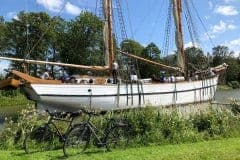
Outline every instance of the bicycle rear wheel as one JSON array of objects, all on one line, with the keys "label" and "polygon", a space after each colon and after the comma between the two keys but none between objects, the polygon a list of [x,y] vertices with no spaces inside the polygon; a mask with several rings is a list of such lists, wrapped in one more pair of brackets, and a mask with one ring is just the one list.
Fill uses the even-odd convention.
[{"label": "bicycle rear wheel", "polygon": [[69,156],[83,153],[87,147],[89,143],[90,139],[90,130],[87,126],[83,124],[84,125],[79,125],[75,127],[70,131],[66,137],[66,139],[63,146],[63,152],[65,156]]},{"label": "bicycle rear wheel", "polygon": [[118,127],[113,127],[109,132],[106,139],[106,149],[109,151],[111,151],[111,148],[116,148],[116,147],[120,148],[124,148],[124,150],[127,146],[129,142],[129,134],[127,128],[128,127],[116,126]]},{"label": "bicycle rear wheel", "polygon": [[44,151],[49,150],[52,148],[53,142],[53,133],[50,128],[50,127],[45,125],[45,126],[36,127],[28,134],[26,136],[23,142],[23,147],[26,153],[32,153]]}]

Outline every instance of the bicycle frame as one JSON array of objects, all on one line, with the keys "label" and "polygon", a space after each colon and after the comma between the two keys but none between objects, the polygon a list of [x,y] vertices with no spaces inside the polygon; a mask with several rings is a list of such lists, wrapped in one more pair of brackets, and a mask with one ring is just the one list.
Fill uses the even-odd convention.
[{"label": "bicycle frame", "polygon": [[[72,125],[74,118],[70,118],[70,120],[65,119],[61,118],[58,118],[52,115],[50,115],[50,117],[47,123],[45,124],[49,126],[51,125],[53,126],[56,132],[55,132],[59,138],[63,138],[64,140],[65,136],[64,138],[65,134],[66,134],[71,130],[69,129],[73,128],[73,125]],[[62,133],[54,122],[55,121],[61,121],[68,122],[69,124],[67,128],[65,133]]]},{"label": "bicycle frame", "polygon": [[[98,143],[94,145],[105,145],[106,143],[107,137],[112,128],[117,127],[116,125],[115,125],[111,127],[110,126],[110,125],[113,121],[113,119],[109,119],[109,120],[106,126],[103,131],[102,131],[96,127],[94,125],[90,120],[91,120],[92,115],[96,115],[94,114],[88,113],[89,116],[87,120],[83,125],[85,126],[83,127],[90,129],[91,135],[92,133],[94,137],[94,139],[95,137],[98,142]],[[99,135],[99,134],[96,133],[100,133],[101,134],[101,138]]]}]

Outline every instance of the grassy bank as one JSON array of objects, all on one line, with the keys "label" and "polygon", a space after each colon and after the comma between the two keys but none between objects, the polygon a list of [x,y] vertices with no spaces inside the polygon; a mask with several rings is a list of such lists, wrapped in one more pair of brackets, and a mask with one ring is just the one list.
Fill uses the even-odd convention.
[{"label": "grassy bank", "polygon": [[4,91],[5,90],[0,91],[0,106],[1,108],[11,106],[11,107],[14,106],[23,106],[31,104],[33,104],[33,102],[28,100],[21,92],[19,89],[18,90],[14,90]]},{"label": "grassy bank", "polygon": [[32,154],[28,155],[21,150],[0,151],[0,159],[3,160],[11,159],[12,160],[35,160],[62,159],[77,160],[75,159],[88,160],[132,160],[136,159],[141,160],[162,160],[160,159],[169,160],[181,159],[188,160],[205,160],[209,159],[214,160],[240,160],[240,138],[232,138],[228,139],[217,140],[202,142],[181,144],[175,145],[153,146],[137,148],[131,148],[124,150],[114,150],[111,152],[104,152],[103,149],[95,150],[94,152],[90,150],[86,153],[82,155],[77,155],[72,157],[66,158],[62,157],[62,150],[58,150],[39,153]]},{"label": "grassy bank", "polygon": [[217,90],[232,90],[233,88],[228,85],[218,85],[217,88]]},{"label": "grassy bank", "polygon": [[15,116],[23,109],[24,109],[29,106],[33,105],[34,103],[26,98],[20,91],[21,90],[14,90],[10,91],[0,91],[0,116],[4,117],[7,116]]}]

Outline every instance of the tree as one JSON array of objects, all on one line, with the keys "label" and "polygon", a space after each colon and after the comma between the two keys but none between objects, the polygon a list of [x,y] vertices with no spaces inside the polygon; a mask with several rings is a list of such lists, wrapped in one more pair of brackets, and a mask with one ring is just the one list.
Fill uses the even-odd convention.
[{"label": "tree", "polygon": [[[105,65],[105,52],[103,40],[103,22],[96,16],[91,13],[87,12],[82,12],[80,15],[70,22],[68,24],[67,30],[64,36],[63,41],[64,46],[61,46],[60,54],[62,62],[75,64],[90,65]],[[86,71],[81,71],[71,68],[69,68],[69,72],[72,74],[73,73],[85,72]]]},{"label": "tree", "polygon": [[[52,28],[50,29],[49,30],[50,39],[48,41],[48,51],[46,57],[47,60],[54,62],[61,61],[60,54],[61,49],[64,45],[64,42],[65,32],[67,29],[67,22],[63,19],[60,17],[53,17],[51,20],[51,24]],[[57,78],[54,76],[59,73],[59,67],[56,67],[52,65],[50,67],[53,78]]]},{"label": "tree", "polygon": [[229,57],[225,62],[229,65],[228,66],[226,74],[226,81],[228,82],[235,81],[239,81],[240,69],[240,65],[237,59],[238,58],[233,57]]},{"label": "tree", "polygon": [[177,53],[173,54],[171,54],[166,56],[162,58],[163,63],[170,66],[177,66]]},{"label": "tree", "polygon": [[213,48],[213,66],[215,66],[219,65],[223,63],[226,63],[230,66],[227,69],[226,74],[221,76],[220,77],[220,83],[224,83],[236,80],[238,80],[239,72],[239,63],[238,63],[236,58],[234,58],[234,52],[232,51],[230,52],[228,47],[227,46],[223,46],[219,45],[219,46]]},{"label": "tree", "polygon": [[[142,52],[144,48],[141,44],[136,41],[129,39],[125,39],[127,40],[122,41],[120,45],[121,50],[130,54],[135,54],[133,55],[141,56]],[[141,63],[141,62],[130,58],[125,56],[119,55],[120,60],[121,58],[121,63],[120,65],[124,68],[130,70],[131,73],[130,74],[139,74],[135,72],[138,70],[138,69]],[[128,74],[130,73],[126,73]]]},{"label": "tree", "polygon": [[203,49],[198,48],[193,46],[194,47],[190,47],[186,48],[184,52],[185,52],[186,58],[186,64],[188,71],[192,73],[196,71],[196,70],[200,70],[205,69],[209,66],[207,57],[204,54],[202,50]]},{"label": "tree", "polygon": [[[8,56],[13,56],[19,58],[27,58],[37,60],[45,60],[48,49],[48,44],[50,37],[49,31],[51,28],[51,19],[49,15],[43,12],[36,13],[30,12],[31,13],[20,12],[18,15],[18,19],[12,19],[12,21],[8,22],[7,23],[8,32],[9,46],[10,47]],[[37,75],[38,67],[38,65],[30,65],[29,68],[30,74]],[[21,65],[17,62],[13,62],[12,67],[16,69],[21,69]]]},{"label": "tree", "polygon": [[233,57],[234,53],[235,52],[230,52],[228,47],[226,46],[218,45],[218,46],[213,48],[212,50],[213,60],[213,66],[215,66],[219,65],[223,63],[229,58]]},{"label": "tree", "polygon": [[0,55],[3,55],[4,53],[7,49],[7,28],[3,17],[0,16]]},{"label": "tree", "polygon": [[139,56],[141,56],[141,55],[144,48],[139,42],[129,39],[122,41],[120,45],[121,50],[125,52],[129,52],[127,53],[132,54]]},{"label": "tree", "polygon": [[[157,46],[153,43],[150,43],[148,46],[143,49],[142,53],[142,57],[159,63],[161,62],[160,58],[160,54],[161,52]],[[140,65],[140,73],[143,78],[152,77],[150,76],[155,75],[159,77],[160,75],[160,68],[152,65],[141,62]]]}]

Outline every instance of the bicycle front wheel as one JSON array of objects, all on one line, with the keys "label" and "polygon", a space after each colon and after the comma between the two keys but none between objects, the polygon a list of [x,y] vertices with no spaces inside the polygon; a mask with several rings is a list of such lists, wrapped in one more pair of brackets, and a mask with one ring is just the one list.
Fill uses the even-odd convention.
[{"label": "bicycle front wheel", "polygon": [[122,127],[118,126],[120,127],[115,127],[110,130],[107,136],[106,143],[106,149],[109,151],[111,151],[111,148],[117,148],[115,147],[123,148],[125,149],[128,144],[129,140],[129,136],[128,131],[126,127]]},{"label": "bicycle front wheel", "polygon": [[52,149],[51,148],[51,147],[53,140],[53,133],[49,127],[45,125],[45,126],[36,127],[28,134],[26,136],[23,142],[23,147],[26,153],[32,153],[44,151]]},{"label": "bicycle front wheel", "polygon": [[69,156],[83,153],[87,147],[89,143],[90,139],[90,130],[87,126],[83,124],[73,128],[68,134],[66,137],[63,148],[63,152],[65,156]]}]

